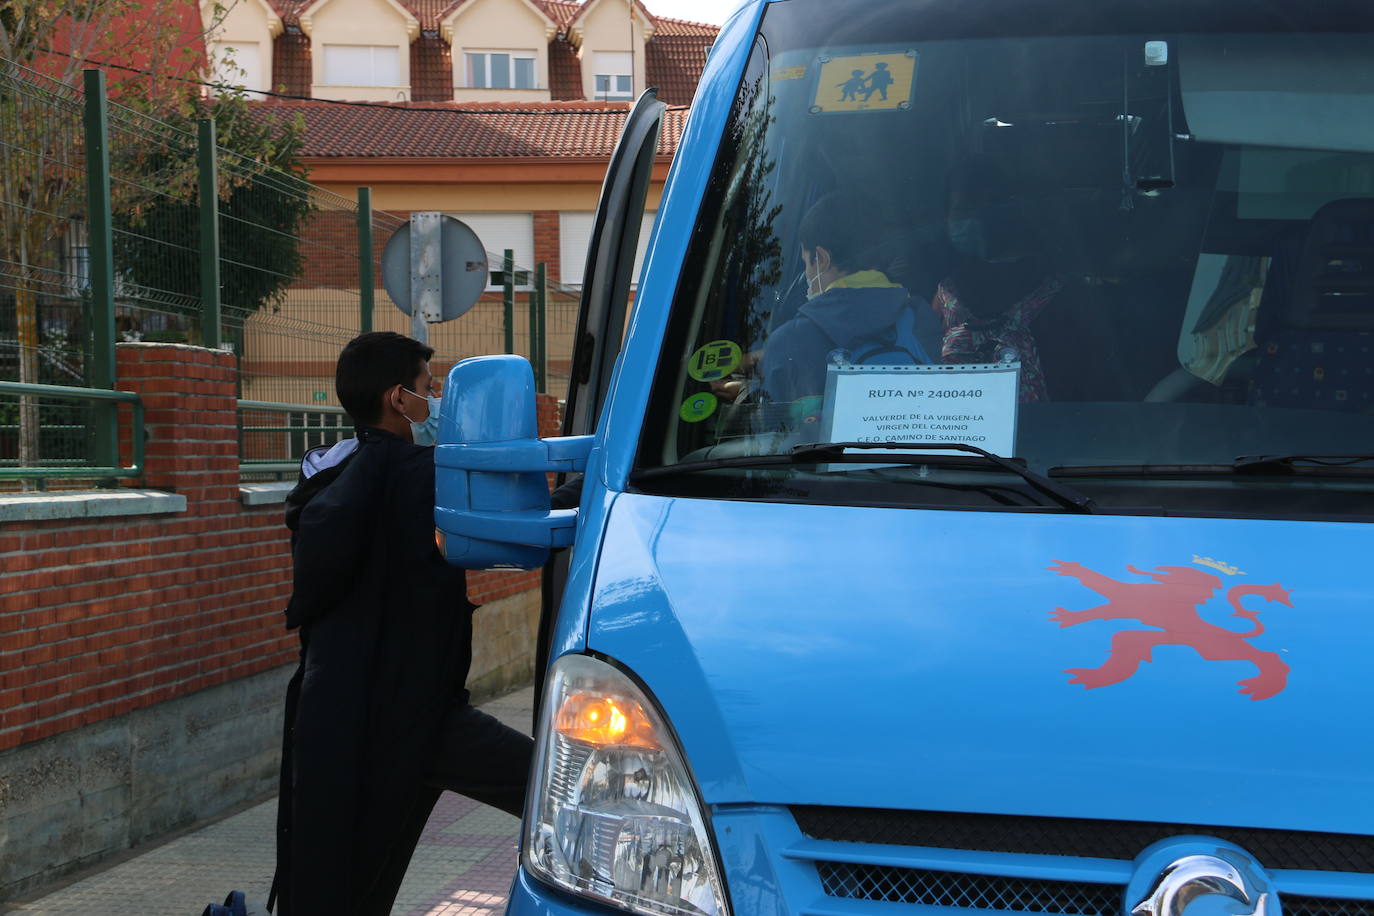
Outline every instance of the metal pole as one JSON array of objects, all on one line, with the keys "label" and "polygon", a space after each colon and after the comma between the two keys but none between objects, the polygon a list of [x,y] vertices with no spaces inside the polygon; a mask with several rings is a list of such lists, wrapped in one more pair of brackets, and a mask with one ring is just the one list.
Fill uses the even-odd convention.
[{"label": "metal pole", "polygon": [[367,333],[373,331],[373,320],[375,287],[371,188],[357,188],[359,259],[360,333]]},{"label": "metal pole", "polygon": [[505,353],[514,354],[514,258],[512,249],[505,249],[503,261],[503,293],[504,315],[504,335]]},{"label": "metal pole", "polygon": [[536,391],[538,391],[538,378],[537,357],[538,353],[537,330],[537,294],[538,280],[543,264],[536,264],[533,277],[534,283],[533,287],[527,294],[527,313],[528,357],[534,371],[536,383]]},{"label": "metal pole", "polygon": [[221,349],[221,325],[220,302],[221,290],[219,257],[220,247],[218,195],[216,126],[212,119],[199,119],[198,154],[200,233],[200,268],[202,312],[201,320],[203,345],[213,349]]},{"label": "metal pole", "polygon": [[546,392],[547,344],[545,329],[547,266],[543,261],[536,266],[534,291],[531,300],[531,346],[536,382],[536,391]]},{"label": "metal pole", "polygon": [[[114,390],[116,380],[114,297],[114,279],[108,119],[105,79],[103,71],[88,69],[83,72],[85,108],[84,117],[87,182],[87,218],[91,291],[91,327],[93,345],[89,384],[94,388]],[[112,468],[118,465],[118,414],[114,403],[100,402],[92,407],[95,464]],[[135,441],[141,438],[142,430],[136,427],[133,434]]]}]

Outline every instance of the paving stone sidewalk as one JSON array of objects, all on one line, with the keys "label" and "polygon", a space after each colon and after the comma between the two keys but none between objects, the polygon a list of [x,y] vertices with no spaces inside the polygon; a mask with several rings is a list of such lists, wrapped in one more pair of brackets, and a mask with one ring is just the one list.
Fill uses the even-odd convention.
[{"label": "paving stone sidewalk", "polygon": [[[40,896],[24,898],[0,906],[0,912],[38,916],[197,916],[209,902],[221,902],[230,889],[244,890],[251,900],[265,901],[273,873],[276,800],[271,800],[132,856]],[[392,912],[394,916],[499,916],[503,911],[517,863],[519,820],[450,792],[444,794],[425,828]],[[527,734],[530,730],[533,690],[528,688],[482,705],[482,709]]]}]

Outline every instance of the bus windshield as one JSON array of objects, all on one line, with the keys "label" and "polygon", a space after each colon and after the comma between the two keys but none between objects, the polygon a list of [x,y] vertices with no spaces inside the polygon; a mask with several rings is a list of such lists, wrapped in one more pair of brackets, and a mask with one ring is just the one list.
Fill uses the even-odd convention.
[{"label": "bus windshield", "polygon": [[[1370,33],[1298,32],[1209,31],[1057,36],[931,35],[908,4],[791,0],[769,6],[730,116],[677,289],[638,455],[636,487],[681,495],[1000,508],[1043,508],[1005,468],[931,443],[972,446],[1087,493],[1100,504],[1212,513],[1365,518],[1374,478],[1374,50]],[[849,450],[807,448],[819,443],[868,443],[862,463]]]}]

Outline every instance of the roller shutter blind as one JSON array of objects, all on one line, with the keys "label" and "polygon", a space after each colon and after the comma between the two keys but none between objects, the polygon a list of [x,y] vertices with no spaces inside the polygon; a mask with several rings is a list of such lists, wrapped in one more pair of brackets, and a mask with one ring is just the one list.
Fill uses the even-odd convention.
[{"label": "roller shutter blind", "polygon": [[502,266],[502,256],[505,249],[513,249],[516,268],[516,289],[529,289],[532,284],[531,274],[534,264],[533,213],[471,213],[456,212],[448,214],[467,224],[477,234],[488,254],[491,274],[488,289],[501,289],[499,273]]},{"label": "roller shutter blind", "polygon": [[[560,216],[560,271],[561,284],[569,286],[580,286],[583,281],[583,275],[594,222],[594,212],[562,212]],[[641,230],[636,253],[632,286],[636,285],[648,244],[655,213],[647,212],[642,217]]]}]

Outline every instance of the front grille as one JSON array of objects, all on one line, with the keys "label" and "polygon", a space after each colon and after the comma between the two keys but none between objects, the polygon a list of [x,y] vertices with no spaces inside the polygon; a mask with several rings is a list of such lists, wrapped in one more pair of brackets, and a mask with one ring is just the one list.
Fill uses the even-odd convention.
[{"label": "front grille", "polygon": [[[817,868],[824,892],[829,896],[849,899],[1001,911],[1064,914],[1068,916],[1120,916],[1123,910],[1122,885],[1005,877],[912,868],[818,861]],[[1281,898],[1284,916],[1374,916],[1374,901],[1317,897],[1283,894]]]},{"label": "front grille", "polygon": [[802,832],[812,838],[824,840],[1062,856],[1073,856],[1133,860],[1146,846],[1163,839],[1184,834],[1202,834],[1233,842],[1254,855],[1265,868],[1374,873],[1374,837],[1357,835],[1264,829],[1067,818],[1011,816],[805,806],[791,809]]},{"label": "front grille", "polygon": [[1288,895],[1281,895],[1282,909],[1285,916],[1374,916],[1374,901]]},{"label": "front grille", "polygon": [[1118,885],[1004,877],[908,868],[820,861],[817,865],[823,889],[828,896],[862,900],[990,910],[1066,914],[1070,916],[1119,916],[1122,908],[1122,888]]}]

